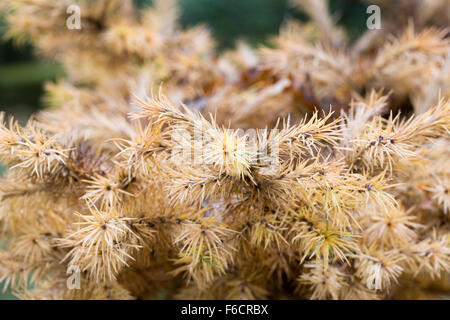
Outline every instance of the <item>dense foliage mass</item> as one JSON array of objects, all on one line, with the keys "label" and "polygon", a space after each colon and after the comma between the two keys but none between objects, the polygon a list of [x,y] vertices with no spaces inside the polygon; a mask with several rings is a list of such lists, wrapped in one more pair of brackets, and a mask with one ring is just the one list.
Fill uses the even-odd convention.
[{"label": "dense foliage mass", "polygon": [[[369,30],[355,43],[348,42],[345,32],[334,24],[324,0],[297,0],[292,3],[312,17],[308,23],[287,20],[272,46],[255,49],[238,42],[236,49],[219,54],[207,29],[201,26],[182,31],[177,24],[177,9],[173,1],[156,0],[154,6],[138,12],[128,0],[75,1],[81,7],[81,30],[67,29],[67,8],[74,1],[34,0],[6,0],[1,5],[9,25],[7,36],[19,42],[30,41],[41,55],[64,65],[67,78],[46,86],[46,110],[35,115],[23,128],[13,119],[2,118],[0,129],[0,156],[9,169],[0,182],[0,228],[8,247],[0,253],[0,277],[24,299],[138,299],[171,298],[245,299],[288,298],[343,299],[439,298],[450,291],[450,197],[448,188],[450,176],[450,38],[447,30],[450,6],[448,1],[378,1],[383,13],[383,30]],[[81,271],[80,290],[68,285],[68,269]],[[399,10],[398,6],[408,5],[410,10]]]}]

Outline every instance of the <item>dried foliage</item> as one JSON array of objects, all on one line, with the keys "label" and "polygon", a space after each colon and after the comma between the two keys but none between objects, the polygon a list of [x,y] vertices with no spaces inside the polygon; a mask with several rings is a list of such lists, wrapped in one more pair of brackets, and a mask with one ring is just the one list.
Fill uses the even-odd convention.
[{"label": "dried foliage", "polygon": [[[436,298],[449,292],[450,253],[449,238],[450,125],[449,74],[450,39],[446,30],[431,25],[431,1],[408,1],[415,13],[401,31],[388,29],[351,44],[329,15],[326,1],[293,1],[313,19],[306,25],[289,20],[271,46],[254,50],[243,43],[219,56],[208,30],[203,26],[182,30],[176,23],[178,11],[173,1],[157,0],[154,6],[137,12],[130,1],[114,0],[80,1],[82,30],[66,29],[68,1],[32,0],[9,0],[2,6],[10,25],[7,36],[19,42],[30,41],[42,55],[60,62],[68,73],[66,79],[46,85],[45,103],[50,107],[36,115],[24,127],[2,115],[0,129],[0,157],[9,168],[0,184],[0,228],[8,248],[0,252],[0,277],[24,299],[206,299],[255,299],[278,298],[348,299]],[[81,289],[68,288],[68,270],[80,268]],[[442,8],[449,9],[448,2],[442,0]]]}]

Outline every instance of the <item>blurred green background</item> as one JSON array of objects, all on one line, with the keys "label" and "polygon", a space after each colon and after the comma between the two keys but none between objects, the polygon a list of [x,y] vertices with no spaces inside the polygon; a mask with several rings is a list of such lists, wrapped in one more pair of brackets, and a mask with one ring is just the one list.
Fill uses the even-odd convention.
[{"label": "blurred green background", "polygon": [[[306,16],[291,7],[288,0],[178,0],[181,8],[181,25],[186,26],[191,26],[201,23],[206,23],[212,31],[215,38],[218,42],[220,50],[232,47],[237,39],[243,39],[254,45],[265,43],[270,35],[276,35],[283,20],[287,18],[297,18],[305,21]],[[43,107],[41,99],[44,81],[54,80],[63,76],[63,71],[58,65],[38,59],[34,54],[32,46],[15,47],[11,41],[0,41],[0,110],[13,115],[23,124],[30,115]],[[344,26],[348,31],[350,38],[356,38],[366,27],[366,5],[359,0],[331,0],[330,9],[340,25]],[[134,0],[140,8],[151,4],[152,0]],[[1,293],[2,286],[0,283],[0,299],[10,299],[14,298],[8,290],[5,295]],[[7,26],[0,18],[0,36],[2,36]],[[0,174],[4,173],[4,168],[0,166]]]}]

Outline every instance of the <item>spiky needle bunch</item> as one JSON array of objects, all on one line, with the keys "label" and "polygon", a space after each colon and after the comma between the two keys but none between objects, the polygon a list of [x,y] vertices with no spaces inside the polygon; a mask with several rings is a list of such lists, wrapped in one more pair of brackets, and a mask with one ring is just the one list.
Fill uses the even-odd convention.
[{"label": "spiky needle bunch", "polygon": [[[81,9],[82,30],[65,29],[67,1],[33,0],[8,0],[2,5],[10,27],[7,37],[30,41],[40,53],[61,63],[67,71],[67,79],[46,86],[45,102],[52,108],[35,115],[24,127],[2,115],[0,129],[0,157],[9,168],[0,184],[0,228],[5,247],[0,253],[0,279],[25,299],[142,299],[167,298],[252,299],[281,298],[346,299],[435,298],[450,292],[449,171],[450,122],[449,77],[450,40],[447,31],[437,28],[449,17],[441,17],[435,27],[428,13],[450,8],[445,0],[438,9],[429,2],[411,1],[415,14],[399,35],[388,21],[385,31],[370,31],[352,45],[328,14],[326,0],[298,0],[294,3],[312,17],[309,23],[288,22],[270,48],[254,49],[240,42],[236,49],[218,55],[206,27],[183,30],[176,25],[177,11],[174,1],[155,1],[155,7],[137,11],[129,0],[74,1]],[[68,270],[78,270],[80,289],[68,286]]]}]

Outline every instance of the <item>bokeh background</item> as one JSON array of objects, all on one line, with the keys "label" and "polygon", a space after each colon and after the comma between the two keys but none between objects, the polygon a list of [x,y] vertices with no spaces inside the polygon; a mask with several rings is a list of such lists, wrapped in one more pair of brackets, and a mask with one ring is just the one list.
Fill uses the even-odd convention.
[{"label": "bokeh background", "polygon": [[[267,44],[271,35],[276,35],[283,20],[290,18],[295,18],[305,21],[306,16],[289,5],[289,0],[178,0],[181,11],[180,23],[184,26],[191,26],[201,23],[208,25],[218,43],[219,50],[224,50],[233,47],[237,40],[244,40],[255,46]],[[0,18],[0,110],[15,116],[21,123],[25,123],[31,114],[44,107],[41,100],[44,82],[64,77],[64,73],[59,65],[37,58],[31,46],[16,47],[11,41],[4,41],[3,36],[6,26],[5,22]],[[330,9],[338,24],[343,26],[347,29],[350,39],[354,39],[365,30],[367,16],[366,11],[367,5],[360,0],[331,0]],[[3,294],[1,290],[4,285],[0,284],[0,300],[5,299],[15,299],[8,290]],[[151,5],[152,0],[134,0],[139,7]],[[5,169],[0,164],[0,175]]]}]

